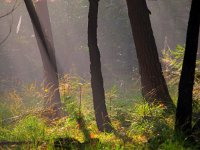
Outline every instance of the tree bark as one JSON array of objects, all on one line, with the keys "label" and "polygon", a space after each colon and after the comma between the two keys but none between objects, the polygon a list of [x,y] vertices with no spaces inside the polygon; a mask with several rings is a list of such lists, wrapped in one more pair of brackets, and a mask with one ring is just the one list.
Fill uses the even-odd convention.
[{"label": "tree bark", "polygon": [[[45,107],[53,110],[53,114],[48,114],[49,119],[52,119],[60,116],[61,114],[61,103],[59,91],[59,85],[56,62],[55,53],[51,28],[49,16],[48,12],[47,1],[45,0],[37,2],[34,7],[32,0],[24,0],[25,4],[30,16],[33,26],[36,38],[40,52],[43,64],[44,70],[44,88],[46,93],[45,102]],[[39,14],[41,15],[40,19],[38,15]],[[38,14],[37,15],[36,8],[38,12]]]},{"label": "tree bark", "polygon": [[142,94],[145,99],[151,104],[154,103],[161,103],[165,105],[166,106],[174,106],[174,105],[169,94],[167,87],[166,82],[163,75],[161,66],[154,37],[152,29],[149,14],[150,16],[150,11],[148,10],[147,5],[145,0],[125,0],[127,1],[128,13],[132,29],[132,32],[136,48],[137,56],[139,64],[139,69],[141,77]]},{"label": "tree bark", "polygon": [[177,107],[175,128],[176,132],[181,132],[185,134],[185,135],[189,135],[191,134],[192,122],[192,100],[193,102],[192,96],[194,81],[195,70],[196,64],[196,58],[198,46],[199,29],[200,21],[200,4],[199,0],[192,0],[192,4],[191,7],[189,20],[188,25],[186,41],[186,45],[185,52],[182,69],[179,85],[179,91]]},{"label": "tree bark", "polygon": [[90,59],[91,65],[90,63],[91,78],[91,82],[93,97],[93,101],[95,113],[96,120],[99,131],[103,131],[108,132],[112,131],[111,121],[110,120],[108,116],[107,110],[105,102],[105,93],[103,83],[103,79],[101,70],[101,66],[100,53],[97,43],[97,28],[98,8],[98,4],[99,0],[89,0],[90,6],[89,4],[88,27],[88,43]]}]

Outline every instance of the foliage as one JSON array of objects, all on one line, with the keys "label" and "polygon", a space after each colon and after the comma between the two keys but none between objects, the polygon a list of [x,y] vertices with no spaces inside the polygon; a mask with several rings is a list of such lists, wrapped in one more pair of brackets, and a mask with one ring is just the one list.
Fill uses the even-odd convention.
[{"label": "foliage", "polygon": [[[185,46],[177,45],[176,49],[175,50],[167,49],[162,51],[163,58],[162,59],[164,71],[165,76],[168,82],[168,84],[171,89],[173,89],[178,86],[179,81],[181,73],[182,67],[183,57],[184,59]],[[194,108],[194,112],[199,112],[200,101],[200,93],[199,95],[200,83],[200,60],[197,59],[196,63],[195,76],[195,83],[193,91],[193,97],[194,101],[193,104]],[[174,91],[177,93],[177,90]]]},{"label": "foliage", "polygon": [[[53,149],[55,139],[64,138],[72,139],[77,142],[70,142],[69,146],[73,149],[77,149],[80,145],[89,150],[104,149],[111,150],[138,149],[183,149],[185,142],[181,140],[173,135],[174,118],[174,114],[166,113],[165,109],[162,105],[156,106],[149,106],[142,97],[134,94],[136,96],[121,96],[118,86],[113,86],[110,90],[106,91],[106,96],[107,106],[110,105],[109,114],[112,121],[112,124],[116,130],[112,133],[101,133],[97,130],[92,102],[91,90],[89,82],[76,76],[66,75],[60,78],[60,87],[63,106],[63,110],[66,112],[66,116],[53,120],[47,120],[41,113],[37,113],[39,108],[42,108],[42,102],[43,101],[41,91],[33,85],[22,86],[22,89],[11,91],[2,95],[0,103],[1,116],[0,133],[0,141],[29,141],[32,143],[20,145],[20,149]],[[7,119],[16,115],[21,115],[21,117],[11,121],[4,121]],[[16,111],[13,111],[13,107],[6,105],[6,101],[10,103],[15,103]],[[34,104],[30,101],[35,101],[41,104],[31,107]],[[195,149],[191,145],[188,149]],[[27,109],[31,109],[27,115]],[[12,147],[18,148],[17,144]],[[25,93],[21,91],[30,91]],[[39,94],[39,97],[35,96]]]},{"label": "foliage", "polygon": [[23,140],[26,139],[26,141],[33,141],[34,143],[38,141],[44,140],[45,128],[46,127],[44,121],[36,116],[32,116],[30,115],[19,121],[14,128],[12,132],[13,135],[17,141]]},{"label": "foliage", "polygon": [[[177,45],[176,49],[175,50],[167,49],[162,51],[162,55],[163,55],[162,59],[164,70],[165,73],[168,80],[169,80],[169,84],[174,85],[174,84],[178,84],[179,78],[181,73],[182,67],[183,57],[184,59],[185,46]],[[200,66],[199,68],[200,62],[200,60],[197,60],[196,65],[196,80],[198,80],[200,72]]]}]

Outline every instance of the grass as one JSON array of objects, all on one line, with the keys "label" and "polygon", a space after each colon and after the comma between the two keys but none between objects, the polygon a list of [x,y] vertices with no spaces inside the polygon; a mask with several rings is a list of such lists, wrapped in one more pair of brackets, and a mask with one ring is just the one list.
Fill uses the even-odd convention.
[{"label": "grass", "polygon": [[[61,84],[60,89],[63,106],[63,110],[67,112],[67,115],[56,120],[51,121],[44,117],[39,113],[42,109],[43,99],[43,92],[34,84],[23,86],[21,89],[9,91],[1,95],[0,104],[0,141],[21,142],[25,141],[29,143],[15,143],[8,145],[0,145],[0,149],[51,149],[55,149],[54,144],[57,139],[62,138],[67,138],[68,141],[66,141],[68,148],[75,149],[99,150],[103,149],[108,150],[117,150],[148,149],[153,150],[158,149],[169,150],[194,149],[196,148],[192,145],[185,147],[185,141],[179,137],[174,136],[174,113],[166,113],[166,112],[162,105],[156,106],[149,106],[141,96],[137,90],[133,93],[123,95],[120,91],[120,87],[114,86],[106,91],[106,99],[108,112],[112,122],[112,124],[116,131],[112,133],[100,133],[97,129],[94,114],[93,107],[90,84],[88,82],[77,77],[73,77],[66,75],[60,80]],[[78,120],[81,118],[84,123],[84,128]],[[14,119],[9,120],[7,119],[15,116],[19,116]],[[79,111],[81,110],[81,117]]]}]

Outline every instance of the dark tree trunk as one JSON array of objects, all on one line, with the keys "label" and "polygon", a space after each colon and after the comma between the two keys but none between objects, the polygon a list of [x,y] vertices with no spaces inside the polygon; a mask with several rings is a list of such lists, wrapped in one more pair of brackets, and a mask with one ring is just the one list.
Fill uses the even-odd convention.
[{"label": "dark tree trunk", "polygon": [[91,77],[91,83],[93,96],[93,100],[95,113],[96,120],[99,131],[104,131],[108,132],[112,131],[111,122],[108,116],[107,110],[105,102],[105,94],[103,84],[103,79],[101,69],[100,53],[99,50],[97,43],[97,28],[98,8],[98,4],[99,0],[89,0],[90,6],[89,5],[88,28],[88,45],[89,49],[90,59],[91,65],[90,63]]},{"label": "dark tree trunk", "polygon": [[192,100],[193,102],[192,96],[194,81],[195,70],[196,64],[196,58],[198,46],[199,27],[200,19],[200,1],[198,0],[192,0],[192,2],[189,20],[188,25],[186,43],[186,47],[185,52],[182,69],[179,85],[179,91],[177,108],[176,115],[176,119],[175,128],[176,132],[181,132],[187,135],[191,134],[192,122]]},{"label": "dark tree trunk", "polygon": [[[52,119],[61,115],[61,103],[59,91],[59,84],[57,70],[56,60],[55,56],[55,52],[52,35],[50,22],[47,5],[47,1],[45,0],[36,3],[35,8],[32,0],[24,0],[32,22],[36,37],[40,52],[43,64],[44,70],[44,88],[46,92],[46,98],[45,107],[48,108],[52,109],[54,113],[52,114],[47,114],[50,119]],[[36,8],[41,17],[40,19],[38,15],[37,16]]]},{"label": "dark tree trunk", "polygon": [[173,107],[173,103],[169,94],[167,87],[166,82],[163,75],[161,65],[159,61],[159,59],[156,45],[152,29],[149,14],[150,16],[150,11],[148,10],[147,5],[145,0],[126,0],[127,2],[128,9],[128,13],[132,29],[132,32],[136,48],[137,56],[139,64],[139,69],[141,77],[142,94],[145,99],[150,103],[161,103],[165,105],[166,106],[172,105]]}]

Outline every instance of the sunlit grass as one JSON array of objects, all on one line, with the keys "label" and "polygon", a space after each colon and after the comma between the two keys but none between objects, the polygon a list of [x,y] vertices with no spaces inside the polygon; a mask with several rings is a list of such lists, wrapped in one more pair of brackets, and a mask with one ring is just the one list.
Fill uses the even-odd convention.
[{"label": "sunlit grass", "polygon": [[[113,150],[136,149],[184,149],[184,141],[174,136],[174,113],[166,113],[165,108],[161,105],[153,106],[155,105],[149,106],[141,96],[139,93],[131,93],[127,96],[122,95],[119,88],[116,86],[106,91],[106,100],[108,112],[112,122],[112,124],[116,131],[112,133],[100,133],[97,129],[95,120],[90,86],[89,82],[76,77],[72,77],[67,75],[60,79],[61,86],[60,87],[63,109],[66,115],[55,120],[50,120],[41,114],[45,110],[42,105],[44,100],[43,93],[34,83],[27,86],[22,86],[21,90],[12,90],[1,96],[0,103],[0,141],[20,142],[30,142],[28,143],[19,145],[17,144],[12,144],[8,147],[20,147],[20,149],[54,149],[54,140],[61,138],[70,138],[82,143],[85,149],[91,150],[100,149]],[[80,117],[83,117],[86,129],[82,129],[81,125],[78,121]],[[69,146],[74,150],[79,145],[71,143]],[[2,147],[6,149],[6,146]]]}]

